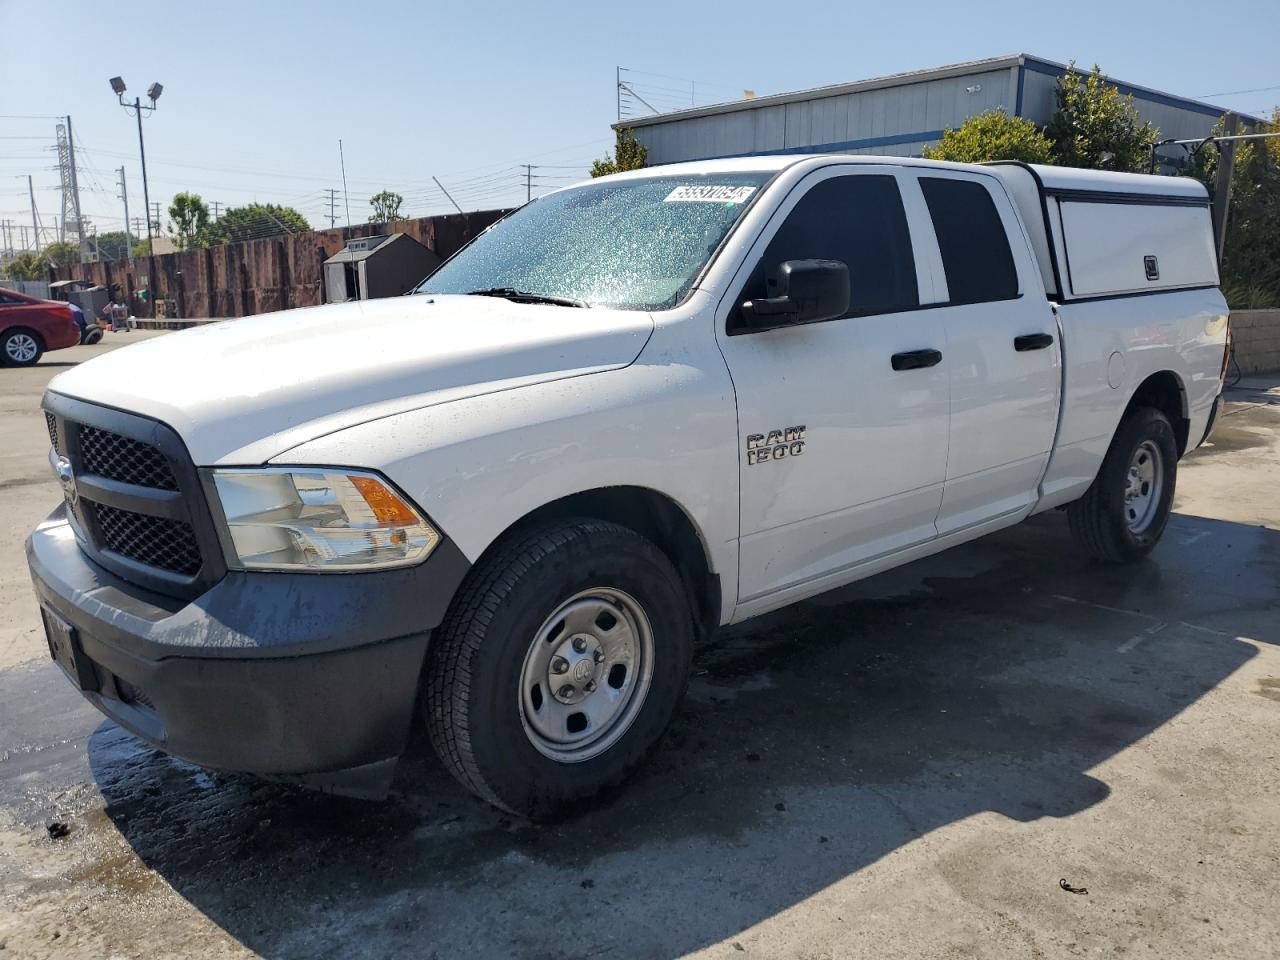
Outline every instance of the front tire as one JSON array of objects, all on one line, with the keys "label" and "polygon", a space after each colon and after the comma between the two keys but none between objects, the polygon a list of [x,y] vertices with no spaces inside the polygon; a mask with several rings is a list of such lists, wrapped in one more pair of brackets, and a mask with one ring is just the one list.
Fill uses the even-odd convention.
[{"label": "front tire", "polygon": [[1134,562],[1149,554],[1158,542],[1166,527],[1174,496],[1178,457],[1177,442],[1170,420],[1155,408],[1141,408],[1129,414],[1119,426],[1097,476],[1085,495],[1067,509],[1070,528],[1077,542],[1096,560],[1114,564]]},{"label": "front tire", "polygon": [[23,328],[15,328],[0,334],[0,361],[9,366],[20,367],[32,366],[38,363],[44,351],[44,345],[39,335],[33,331]]},{"label": "front tire", "polygon": [[630,529],[603,520],[565,520],[518,533],[501,544],[472,571],[430,647],[425,670],[424,709],[432,746],[451,773],[477,795],[503,809],[534,818],[553,817],[625,779],[660,738],[685,692],[692,648],[693,626],[689,600],[671,561],[650,541]]}]

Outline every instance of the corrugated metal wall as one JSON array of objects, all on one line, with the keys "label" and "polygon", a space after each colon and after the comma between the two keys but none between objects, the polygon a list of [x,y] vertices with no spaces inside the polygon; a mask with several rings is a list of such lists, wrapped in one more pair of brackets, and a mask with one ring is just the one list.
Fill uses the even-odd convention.
[{"label": "corrugated metal wall", "polygon": [[[1143,119],[1155,125],[1163,138],[1189,138],[1207,136],[1220,115],[1170,102],[1168,98],[1142,91],[1137,91],[1121,86],[1122,92],[1133,92],[1135,105]],[[1054,94],[1058,73],[1029,63],[1023,78],[1022,114],[1041,126],[1048,123],[1056,109]]]},{"label": "corrugated metal wall", "polygon": [[[918,156],[926,145],[936,141],[945,129],[959,127],[967,118],[998,107],[1011,113],[1020,112],[1040,125],[1047,123],[1055,108],[1053,95],[1057,69],[1030,59],[1026,65],[980,70],[962,75],[916,81],[831,96],[823,96],[635,126],[634,135],[648,149],[650,164],[761,153],[839,152],[896,156]],[[1195,137],[1207,134],[1218,117],[1210,111],[1152,92],[1134,90],[1137,109],[1167,137]]]},{"label": "corrugated metal wall", "polygon": [[650,164],[765,152],[774,153],[812,149],[872,154],[899,155],[915,152],[949,126],[958,126],[965,118],[1000,106],[1012,112],[1016,95],[1016,75],[1009,68],[978,73],[736,111],[636,127],[635,137],[648,148]]}]

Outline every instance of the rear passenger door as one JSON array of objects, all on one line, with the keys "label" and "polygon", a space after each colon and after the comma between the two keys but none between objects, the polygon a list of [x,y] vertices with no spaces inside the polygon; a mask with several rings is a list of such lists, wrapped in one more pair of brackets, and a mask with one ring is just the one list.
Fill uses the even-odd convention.
[{"label": "rear passenger door", "polygon": [[[919,309],[932,295],[932,273],[918,262],[911,229],[925,214],[917,192],[906,206],[895,166],[841,165],[816,170],[792,189],[752,247],[717,314],[717,338],[734,382],[739,418],[741,531],[738,617],[747,616],[837,584],[860,564],[935,538],[946,461],[948,410],[947,366],[942,357],[944,335],[936,311]],[[763,331],[745,329],[738,309],[743,300],[769,296],[769,275],[781,262],[824,258],[848,264],[852,298],[847,315],[830,321]],[[938,351],[937,357],[903,359],[925,351]]]},{"label": "rear passenger door", "polygon": [[1060,350],[1056,317],[1048,303],[1026,236],[1001,183],[994,177],[918,168],[912,172],[926,203],[936,242],[938,310],[945,336],[950,385],[950,439],[943,502],[936,522],[940,536],[1029,509],[1036,502],[1039,483],[1051,452],[1057,422],[1060,387]]}]

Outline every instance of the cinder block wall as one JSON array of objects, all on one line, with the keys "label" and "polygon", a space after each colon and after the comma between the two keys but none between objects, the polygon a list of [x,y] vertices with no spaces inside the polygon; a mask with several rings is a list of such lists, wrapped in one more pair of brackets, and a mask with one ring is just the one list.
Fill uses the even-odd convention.
[{"label": "cinder block wall", "polygon": [[1235,310],[1229,315],[1234,342],[1235,359],[1244,375],[1275,371],[1280,371],[1280,309]]}]

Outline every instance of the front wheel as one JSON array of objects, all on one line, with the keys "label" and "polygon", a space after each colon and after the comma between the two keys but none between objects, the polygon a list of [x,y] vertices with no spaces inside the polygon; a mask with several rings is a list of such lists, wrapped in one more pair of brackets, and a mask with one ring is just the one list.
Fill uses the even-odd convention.
[{"label": "front wheel", "polygon": [[1178,457],[1177,444],[1172,425],[1163,413],[1153,408],[1142,408],[1132,412],[1122,421],[1093,483],[1083,497],[1068,508],[1070,528],[1077,542],[1096,559],[1109,563],[1135,562],[1152,551],[1165,529],[1173,502]]},{"label": "front wheel", "polygon": [[36,364],[42,356],[44,348],[39,336],[30,330],[19,328],[6,331],[0,338],[0,358],[6,364],[12,366],[31,366]]},{"label": "front wheel", "polygon": [[478,795],[505,810],[535,818],[552,816],[624,779],[662,735],[683,694],[689,670],[693,630],[690,602],[670,560],[650,541],[628,528],[602,521],[585,519],[556,522],[509,538],[475,567],[430,646],[425,673],[424,708],[432,745],[453,776]]}]

